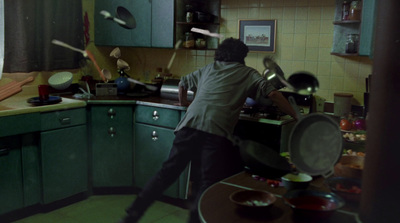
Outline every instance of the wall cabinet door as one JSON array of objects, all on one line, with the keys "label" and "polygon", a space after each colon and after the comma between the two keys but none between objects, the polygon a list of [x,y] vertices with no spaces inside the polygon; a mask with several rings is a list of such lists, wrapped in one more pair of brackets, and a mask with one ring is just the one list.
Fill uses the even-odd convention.
[{"label": "wall cabinet door", "polygon": [[43,203],[47,204],[83,192],[88,191],[88,176],[87,135],[86,124],[77,126],[53,130],[42,132],[40,145],[41,149],[41,160],[43,196]]},{"label": "wall cabinet door", "polygon": [[23,207],[23,188],[21,156],[21,151],[20,138],[17,136],[6,137],[0,138],[0,196],[1,200],[0,205],[0,215]]},{"label": "wall cabinet door", "polygon": [[91,141],[91,146],[93,177],[93,187],[114,187],[133,186],[133,110],[132,106],[116,106],[108,105],[96,106],[98,105],[90,107],[91,121],[90,127]]},{"label": "wall cabinet door", "polygon": [[[96,0],[94,16],[95,20],[95,45],[118,46],[149,47],[173,47],[174,4],[173,0],[134,1],[114,0]],[[116,11],[119,6],[126,8],[134,17],[136,21],[136,27],[133,29],[127,29],[110,20],[106,20],[103,15],[100,14],[100,11],[105,10],[111,13],[112,16],[116,17],[117,15]]]},{"label": "wall cabinet door", "polygon": [[[164,161],[167,160],[174,138],[173,129],[166,128],[148,125],[139,123],[135,123],[135,129],[134,133],[135,139],[134,168],[135,185],[142,189],[149,179],[156,174],[161,167]],[[185,171],[178,180],[167,189],[163,194],[175,198],[185,198],[186,192],[186,186],[185,178],[187,181],[188,171]]]}]

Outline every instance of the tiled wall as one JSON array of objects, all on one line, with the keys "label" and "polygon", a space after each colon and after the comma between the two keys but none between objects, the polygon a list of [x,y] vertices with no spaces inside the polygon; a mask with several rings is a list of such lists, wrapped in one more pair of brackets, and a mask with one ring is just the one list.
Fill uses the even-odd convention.
[{"label": "tiled wall", "polygon": [[[338,92],[346,92],[353,93],[354,97],[353,104],[363,104],[363,93],[365,89],[365,79],[372,71],[372,61],[366,57],[340,57],[330,55],[333,36],[333,22],[335,10],[335,0],[221,0],[221,23],[220,32],[226,37],[238,38],[238,20],[246,19],[263,20],[277,19],[276,53],[272,54],[262,52],[251,52],[246,59],[246,64],[253,67],[262,72],[264,68],[262,62],[263,57],[267,55],[273,55],[287,77],[293,72],[305,70],[315,74],[320,82],[320,88],[316,95],[324,97],[329,101],[333,101],[333,93]],[[144,80],[143,73],[149,72],[151,77],[156,75],[156,67],[166,67],[174,51],[167,49],[121,48],[122,58],[130,64],[132,69],[128,72],[135,78]],[[170,71],[177,77],[187,74],[195,69],[213,61],[214,51],[194,50],[178,50],[176,58]],[[89,47],[93,50],[101,67],[115,70],[115,61],[107,55],[113,48],[105,47],[95,47],[92,43]],[[84,0],[84,10],[93,16],[94,0]],[[94,38],[94,31],[91,31],[92,39]]]}]

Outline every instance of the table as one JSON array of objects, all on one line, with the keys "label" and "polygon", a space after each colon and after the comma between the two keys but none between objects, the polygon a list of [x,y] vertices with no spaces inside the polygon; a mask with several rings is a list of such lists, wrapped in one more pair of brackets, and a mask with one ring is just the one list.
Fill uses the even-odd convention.
[{"label": "table", "polygon": [[[213,223],[223,223],[227,222],[232,223],[250,223],[269,222],[274,223],[307,222],[311,222],[310,219],[300,219],[296,217],[290,207],[285,204],[281,196],[286,193],[286,189],[282,187],[272,187],[267,184],[266,181],[260,181],[253,179],[251,173],[246,172],[242,172],[217,183],[208,188],[203,194],[199,202],[199,214],[202,222]],[[272,207],[263,212],[258,212],[250,213],[239,208],[229,200],[229,195],[233,192],[245,189],[258,189],[265,190],[275,195],[278,198]],[[343,208],[337,211],[327,219],[325,219],[321,222],[340,223],[355,223],[359,222],[357,213],[358,211],[358,207],[346,204]],[[326,187],[324,183],[324,178],[320,177],[315,177],[311,183],[309,189],[325,191],[329,191],[329,188]]]}]

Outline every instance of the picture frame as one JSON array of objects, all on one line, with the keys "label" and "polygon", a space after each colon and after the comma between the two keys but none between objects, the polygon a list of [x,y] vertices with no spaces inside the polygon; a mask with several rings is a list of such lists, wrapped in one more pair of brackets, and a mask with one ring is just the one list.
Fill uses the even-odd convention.
[{"label": "picture frame", "polygon": [[268,52],[275,53],[276,45],[276,20],[239,20],[239,39],[249,47],[249,51],[255,51]]}]

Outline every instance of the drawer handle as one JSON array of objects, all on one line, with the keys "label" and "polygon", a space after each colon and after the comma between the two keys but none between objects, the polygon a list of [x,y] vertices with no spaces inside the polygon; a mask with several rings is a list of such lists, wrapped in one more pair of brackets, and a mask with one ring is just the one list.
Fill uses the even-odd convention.
[{"label": "drawer handle", "polygon": [[151,135],[153,141],[157,141],[158,139],[158,135],[156,131],[153,131]]},{"label": "drawer handle", "polygon": [[108,113],[108,117],[109,115],[112,120],[116,114],[116,111],[112,108],[110,108],[107,113]]},{"label": "drawer handle", "polygon": [[63,118],[59,118],[59,122],[63,125],[67,124],[71,124],[71,118],[69,117],[65,117]]},{"label": "drawer handle", "polygon": [[159,113],[157,111],[153,111],[153,120],[155,120],[155,121],[159,119]]},{"label": "drawer handle", "polygon": [[109,135],[113,138],[116,134],[116,129],[114,127],[110,127],[108,130]]},{"label": "drawer handle", "polygon": [[0,149],[0,156],[5,156],[9,154],[10,148],[4,148]]}]

